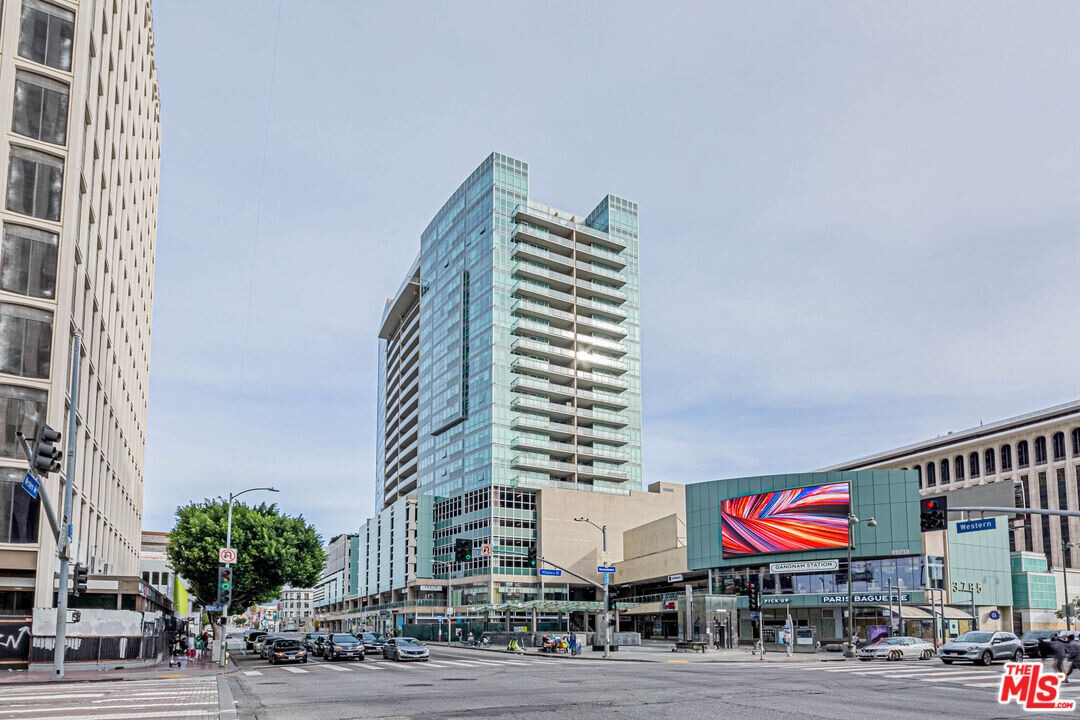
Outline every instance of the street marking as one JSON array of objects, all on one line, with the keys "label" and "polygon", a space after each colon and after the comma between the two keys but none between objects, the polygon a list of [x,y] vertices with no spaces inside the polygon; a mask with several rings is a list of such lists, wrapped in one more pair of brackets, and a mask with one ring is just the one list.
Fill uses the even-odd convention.
[{"label": "street marking", "polygon": [[929,677],[915,678],[927,682],[942,682],[963,679],[973,680],[986,676],[986,673],[982,672],[970,672],[966,673],[958,673],[960,674],[931,678]]},{"label": "street marking", "polygon": [[[176,718],[179,713],[175,710],[146,713],[142,712],[132,713],[115,713],[87,716],[99,720],[141,720],[151,718]],[[220,716],[216,709],[212,711],[196,711],[188,713],[184,713],[183,717],[187,720],[197,718],[216,718]],[[70,720],[72,716],[68,714],[58,716],[38,717],[33,720]],[[40,709],[39,711],[50,709]]]},{"label": "street marking", "polygon": [[284,670],[294,673],[306,673],[309,671],[299,668],[289,667],[285,667]]},{"label": "street marking", "polygon": [[335,665],[331,665],[327,664],[322,666],[329,670],[337,671],[341,672],[345,672],[352,671],[347,668]]},{"label": "street marking", "polygon": [[385,668],[406,669],[410,669],[406,666],[404,666],[399,663],[390,661],[380,661],[380,667]]},{"label": "street marking", "polygon": [[668,660],[665,662],[670,663],[687,663],[690,661],[686,660]]},{"label": "street marking", "polygon": [[474,661],[463,661],[443,660],[439,660],[439,662],[451,665],[470,667],[474,665]]},{"label": "street marking", "polygon": [[962,683],[968,687],[990,687],[999,688],[1002,682],[998,681],[997,682],[977,683]]},{"label": "street marking", "polygon": [[350,663],[352,666],[368,670],[373,670],[375,671],[383,669],[373,665],[361,663]]},{"label": "street marking", "polygon": [[245,676],[261,676],[263,673],[260,671],[254,670],[250,670],[252,671],[244,671]]},{"label": "street marking", "polygon": [[480,660],[473,660],[469,662],[471,662],[486,665],[497,665],[502,663],[496,661]]}]

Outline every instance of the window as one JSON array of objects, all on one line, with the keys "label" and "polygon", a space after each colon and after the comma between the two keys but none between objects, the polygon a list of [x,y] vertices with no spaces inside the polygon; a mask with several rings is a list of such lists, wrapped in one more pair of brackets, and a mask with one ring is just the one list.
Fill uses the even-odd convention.
[{"label": "window", "polygon": [[9,211],[56,222],[60,220],[61,199],[63,180],[63,163],[61,159],[48,154],[17,146],[11,146],[6,195],[6,207]]},{"label": "window", "polygon": [[52,326],[52,313],[40,309],[0,302],[0,372],[26,377],[43,379],[48,378],[50,369],[50,353]]},{"label": "window", "polygon": [[[1071,537],[1068,517],[1059,517],[1061,541],[1063,548],[1063,562],[1066,568],[1072,568],[1072,555],[1071,550],[1065,547],[1071,542]],[[1062,510],[1073,509],[1068,507],[1066,477],[1064,468],[1057,468],[1056,474],[1058,497],[1058,509]],[[1062,443],[1064,443],[1064,435],[1062,432]],[[1049,518],[1045,518],[1044,521],[1049,521]]]},{"label": "window", "polygon": [[1065,437],[1064,432],[1057,432],[1052,436],[1053,456],[1054,461],[1064,460],[1066,456]]},{"label": "window", "polygon": [[150,573],[149,571],[145,571],[142,573],[143,581],[149,584],[150,582]]},{"label": "window", "polygon": [[926,471],[927,473],[927,487],[932,487],[936,486],[935,468],[935,464],[932,462],[927,465]]},{"label": "window", "polygon": [[950,464],[948,459],[944,459],[940,461],[941,479],[941,484],[944,485],[950,483]]},{"label": "window", "polygon": [[1017,446],[1017,461],[1020,468],[1025,468],[1029,466],[1029,457],[1028,442],[1025,440],[1019,442]]},{"label": "window", "polygon": [[[1051,516],[1041,517],[1042,537],[1042,545],[1041,552],[1045,554],[1052,554],[1052,547],[1050,533]],[[1048,500],[1048,491],[1046,473],[1041,471],[1038,475],[1040,502],[1040,507],[1044,509],[1049,509]]]},{"label": "window", "polygon": [[1080,456],[1080,428],[1076,428],[1072,430],[1071,436],[1072,438],[1073,454],[1075,456]]},{"label": "window", "polygon": [[52,299],[55,295],[58,238],[56,234],[24,226],[5,225],[2,246],[0,250],[0,289],[10,292],[32,297]]},{"label": "window", "polygon": [[163,585],[167,585],[169,581],[169,576],[170,576],[169,572],[162,572],[161,579],[161,584]]},{"label": "window", "polygon": [[[1032,516],[1025,516],[1024,527],[1025,545],[1024,550],[1028,552],[1034,552],[1033,539]],[[1023,475],[1020,479],[1024,490],[1024,496],[1027,500],[1028,507],[1034,507],[1033,500],[1030,490],[1029,479],[1027,475]]]},{"label": "window", "polygon": [[74,13],[40,0],[23,0],[18,54],[22,57],[64,71],[71,71]]},{"label": "window", "polygon": [[984,458],[984,468],[987,475],[994,474],[995,472],[995,454],[993,449],[989,449],[985,451]]},{"label": "window", "polygon": [[0,437],[0,452],[4,457],[24,459],[23,454],[17,443],[16,433],[21,430],[28,438],[33,436],[36,424],[45,420],[48,395],[46,391],[7,385],[0,385],[0,415],[3,421],[3,433]]},{"label": "window", "polygon": [[38,499],[32,498],[21,488],[21,483],[26,471],[14,468],[0,469],[0,543],[37,543],[40,511]]},{"label": "window", "polygon": [[1001,461],[1001,472],[1007,472],[1012,470],[1012,461],[1011,446],[1007,445],[1003,445],[1000,451]]},{"label": "window", "polygon": [[969,457],[969,476],[972,478],[979,477],[980,473],[979,462],[979,452],[972,452]]},{"label": "window", "polygon": [[965,464],[964,457],[961,455],[956,456],[954,461],[955,471],[955,479],[959,481],[963,480],[965,476]]},{"label": "window", "polygon": [[154,571],[156,572],[152,572],[152,577],[151,584],[155,586],[159,584],[159,572]]},{"label": "window", "polygon": [[18,72],[16,76],[12,125],[13,132],[38,140],[63,146],[66,142],[68,107],[68,87],[64,84],[51,79],[28,73]]},{"label": "window", "polygon": [[918,485],[920,489],[923,487],[922,469],[920,465],[916,465],[914,468],[915,472],[916,472]]},{"label": "window", "polygon": [[1039,436],[1034,440],[1035,458],[1036,464],[1046,464],[1047,460],[1047,451],[1045,437],[1043,436]]}]

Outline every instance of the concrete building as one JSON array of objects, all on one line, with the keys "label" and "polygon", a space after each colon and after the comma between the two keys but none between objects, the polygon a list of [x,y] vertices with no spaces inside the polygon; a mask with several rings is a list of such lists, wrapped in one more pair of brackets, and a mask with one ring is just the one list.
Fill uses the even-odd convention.
[{"label": "concrete building", "polygon": [[140,553],[140,571],[143,583],[172,602],[173,614],[193,619],[196,627],[201,617],[201,606],[194,602],[188,592],[189,588],[188,582],[173,570],[167,555],[169,533],[164,532],[142,531]]},{"label": "concrete building", "polygon": [[[955,500],[990,485],[1005,484],[1013,491],[1002,493],[1020,507],[1080,510],[1080,400],[967,429],[833,466],[827,470],[912,469],[921,495],[953,497],[952,506],[965,504]],[[1066,602],[1064,574],[1068,572],[1069,600],[1074,602],[1080,593],[1080,518],[1032,516],[1025,521],[998,520],[1013,554],[1012,563],[1016,603],[1013,630],[1065,628],[1055,614]]]},{"label": "concrete building", "polygon": [[[113,595],[116,604],[131,591],[146,599],[138,586],[160,144],[159,104],[151,12],[149,0],[120,0],[102,5],[58,0],[9,0],[0,7],[0,106],[11,111],[3,118],[0,169],[6,192],[0,210],[0,411],[6,419],[0,439],[0,613],[20,613],[54,605],[55,541],[38,505],[19,488],[27,464],[14,438],[18,429],[31,436],[42,421],[67,434],[72,342],[76,328],[83,332],[77,419],[77,454],[74,478],[73,559],[89,565],[91,590]],[[45,486],[55,505],[62,499],[62,477],[54,474]]]},{"label": "concrete building", "polygon": [[312,628],[313,610],[312,600],[313,588],[284,588],[278,604],[278,616],[280,628],[285,631],[297,630],[308,631]]}]

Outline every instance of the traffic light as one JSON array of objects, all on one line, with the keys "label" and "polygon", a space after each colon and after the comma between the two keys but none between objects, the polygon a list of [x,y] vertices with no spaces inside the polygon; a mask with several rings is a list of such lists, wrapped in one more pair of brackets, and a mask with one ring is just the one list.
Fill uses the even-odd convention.
[{"label": "traffic light", "polygon": [[938,530],[942,530],[947,528],[947,498],[943,496],[923,498],[921,501],[920,518],[921,528],[922,532]]},{"label": "traffic light", "polygon": [[756,582],[751,581],[747,583],[747,591],[749,610],[754,611],[760,611],[760,601],[759,588]]},{"label": "traffic light", "polygon": [[473,557],[473,549],[471,540],[462,538],[457,538],[455,541],[455,561],[460,562],[464,562],[471,561]]},{"label": "traffic light", "polygon": [[74,568],[74,578],[73,595],[78,596],[86,592],[87,588],[88,569],[87,566],[77,563]]},{"label": "traffic light", "polygon": [[612,587],[608,591],[608,612],[617,612],[617,593],[616,589]]},{"label": "traffic light", "polygon": [[527,568],[536,570],[538,563],[537,551],[535,543],[529,546],[527,554]]},{"label": "traffic light", "polygon": [[216,604],[227,605],[231,603],[232,592],[233,588],[233,571],[231,567],[227,566],[220,566],[218,574],[218,598]]},{"label": "traffic light", "polygon": [[59,472],[61,467],[62,451],[54,445],[61,440],[61,433],[42,423],[37,428],[31,454],[31,469],[37,474],[44,477],[53,472]]}]

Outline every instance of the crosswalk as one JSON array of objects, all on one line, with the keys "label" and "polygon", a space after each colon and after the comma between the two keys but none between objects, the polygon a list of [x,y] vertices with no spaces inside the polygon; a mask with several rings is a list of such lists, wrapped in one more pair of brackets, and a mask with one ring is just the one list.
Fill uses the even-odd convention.
[{"label": "crosswalk", "polygon": [[447,670],[461,668],[524,667],[522,666],[579,664],[594,665],[594,663],[586,660],[560,660],[555,662],[537,659],[457,659],[434,658],[424,662],[413,661],[399,662],[383,659],[368,659],[361,662],[333,663],[312,661],[302,664],[278,666],[271,665],[261,666],[257,669],[243,670],[242,675],[249,677],[257,677],[269,673],[286,672],[294,674],[361,672],[379,672],[388,670],[396,672]]},{"label": "crosswalk", "polygon": [[191,677],[191,678],[137,681],[110,681],[62,685],[24,685],[0,688],[0,720],[69,720],[74,717],[90,720],[212,720],[219,717],[218,685],[216,677]]}]

